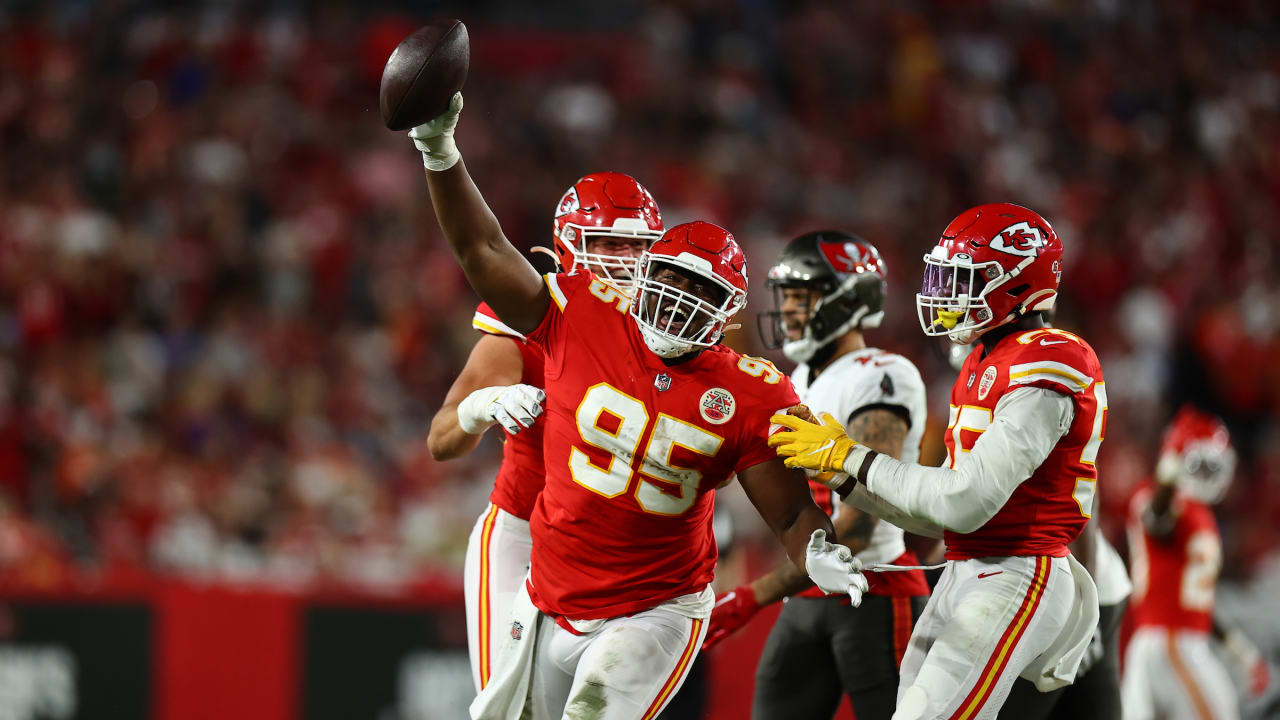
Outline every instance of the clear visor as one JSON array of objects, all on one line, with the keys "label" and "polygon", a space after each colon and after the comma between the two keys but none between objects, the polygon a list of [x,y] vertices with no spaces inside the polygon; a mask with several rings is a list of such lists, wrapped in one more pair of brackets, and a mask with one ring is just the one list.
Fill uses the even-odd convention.
[{"label": "clear visor", "polygon": [[[645,250],[663,235],[661,230],[641,229],[586,227],[572,224],[566,226],[561,235],[567,246],[573,248],[575,264],[584,267],[599,276],[610,279],[624,289],[633,289],[638,272],[639,259]],[[615,240],[619,246],[618,253],[587,252],[587,246],[600,240]],[[626,246],[634,243],[638,239],[642,241],[640,246],[634,250],[634,255],[622,254]]]},{"label": "clear visor", "polygon": [[971,265],[927,255],[923,258],[926,264],[921,290],[916,296],[918,314],[922,329],[927,336],[947,335],[955,339],[964,333],[986,326],[992,320],[992,314],[983,296],[988,280],[987,275],[1000,272],[997,263]]},{"label": "clear visor", "polygon": [[710,347],[718,342],[725,324],[741,305],[742,293],[715,278],[717,284],[725,293],[725,299],[718,306],[689,293],[657,280],[652,275],[665,264],[683,268],[679,263],[655,262],[647,256],[641,262],[641,273],[631,311],[640,327],[666,340],[691,347]]}]

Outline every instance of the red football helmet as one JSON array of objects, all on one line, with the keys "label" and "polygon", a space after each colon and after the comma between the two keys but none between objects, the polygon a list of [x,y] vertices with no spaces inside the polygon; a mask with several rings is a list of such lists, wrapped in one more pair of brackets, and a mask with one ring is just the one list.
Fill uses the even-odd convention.
[{"label": "red football helmet", "polygon": [[[675,357],[718,343],[730,318],[745,306],[748,286],[745,257],[731,233],[712,223],[696,221],[671,228],[641,256],[637,276],[636,295],[630,309],[650,350],[662,357]],[[673,268],[684,275],[710,279],[723,293],[723,297],[711,302],[655,278],[663,268]]]},{"label": "red football helmet", "polygon": [[1227,429],[1220,419],[1190,406],[1184,406],[1177,413],[1165,432],[1156,473],[1161,482],[1175,482],[1179,489],[1196,499],[1211,504],[1218,502],[1224,497],[1234,474],[1236,457]]},{"label": "red football helmet", "polygon": [[933,336],[947,335],[954,343],[969,344],[985,332],[1031,311],[1051,310],[1056,299],[1061,273],[1062,243],[1050,225],[1038,214],[1024,207],[1006,203],[975,206],[956,217],[943,232],[938,243],[925,258],[926,269],[917,304],[921,324],[925,334]]},{"label": "red football helmet", "polygon": [[569,273],[580,265],[627,288],[634,283],[636,266],[640,253],[626,254],[590,253],[586,250],[592,238],[609,237],[629,240],[642,239],[645,247],[662,236],[663,227],[659,208],[650,193],[637,181],[628,175],[612,172],[601,172],[584,176],[565,192],[558,205],[553,222],[555,254],[563,270]]}]

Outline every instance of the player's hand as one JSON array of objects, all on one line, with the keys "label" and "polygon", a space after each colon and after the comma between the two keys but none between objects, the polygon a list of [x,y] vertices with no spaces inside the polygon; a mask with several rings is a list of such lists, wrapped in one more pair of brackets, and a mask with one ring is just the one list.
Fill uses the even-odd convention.
[{"label": "player's hand", "polygon": [[509,433],[514,435],[531,426],[537,417],[541,415],[546,397],[544,390],[525,384],[506,386],[491,386],[474,391],[458,404],[457,413],[460,427],[467,433],[479,434],[493,424],[500,424]]},{"label": "player's hand", "polygon": [[1154,474],[1154,478],[1159,485],[1173,485],[1177,483],[1182,470],[1183,464],[1180,457],[1172,453],[1166,453],[1161,455],[1158,459]]},{"label": "player's hand", "polygon": [[854,607],[860,606],[863,594],[868,590],[868,583],[862,572],[862,564],[846,546],[826,542],[826,532],[820,529],[814,531],[806,548],[806,571],[815,584],[827,594],[848,593]]},{"label": "player's hand", "polygon": [[[845,461],[857,445],[847,434],[842,424],[828,413],[822,413],[822,423],[810,422],[790,414],[775,414],[769,420],[790,430],[775,433],[768,438],[768,443],[785,462],[788,467],[800,468],[820,473],[845,473]],[[821,481],[829,483],[833,477]]]},{"label": "player's hand", "polygon": [[1270,681],[1270,670],[1266,659],[1256,647],[1239,628],[1233,628],[1224,635],[1223,644],[1226,654],[1235,670],[1245,681],[1246,689],[1250,696],[1256,698],[1264,693]]},{"label": "player's hand", "polygon": [[739,629],[758,613],[760,605],[756,602],[754,592],[749,585],[743,585],[717,598],[709,623],[709,628],[702,646],[703,651],[708,650],[721,640]]},{"label": "player's hand", "polygon": [[442,171],[451,168],[461,157],[453,137],[463,105],[462,93],[458,92],[452,97],[448,107],[444,112],[431,120],[410,130],[408,134],[423,155],[425,168],[432,171]]}]

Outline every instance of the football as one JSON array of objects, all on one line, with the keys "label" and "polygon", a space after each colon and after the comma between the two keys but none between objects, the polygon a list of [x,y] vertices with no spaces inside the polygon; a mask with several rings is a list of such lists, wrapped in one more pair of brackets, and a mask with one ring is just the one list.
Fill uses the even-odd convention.
[{"label": "football", "polygon": [[380,82],[380,108],[382,119],[387,128],[399,131],[406,130],[428,121],[445,110],[453,94],[461,89],[467,76],[469,64],[469,39],[466,26],[457,19],[445,19],[423,26],[399,43],[386,62]]}]

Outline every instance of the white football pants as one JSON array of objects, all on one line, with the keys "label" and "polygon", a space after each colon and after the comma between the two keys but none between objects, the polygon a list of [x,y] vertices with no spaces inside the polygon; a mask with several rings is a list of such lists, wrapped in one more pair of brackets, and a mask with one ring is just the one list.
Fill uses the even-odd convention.
[{"label": "white football pants", "polygon": [[895,720],[981,720],[995,718],[1020,673],[1055,641],[1071,616],[1075,595],[1075,582],[1068,559],[1043,556],[987,558],[949,561],[912,635],[901,666]]},{"label": "white football pants", "polygon": [[1124,720],[1238,720],[1236,688],[1227,671],[1212,652],[1207,633],[1154,627],[1142,627],[1134,633],[1126,649],[1121,692]]},{"label": "white football pants", "polygon": [[470,535],[466,551],[464,571],[464,585],[469,654],[474,686],[478,693],[489,681],[498,651],[502,647],[505,634],[510,632],[512,604],[529,570],[532,544],[528,522],[490,504],[478,519]]},{"label": "white football pants", "polygon": [[700,593],[680,597],[634,615],[607,619],[571,622],[572,631],[536,609],[530,601],[527,589],[522,586],[512,609],[520,631],[508,633],[491,681],[469,709],[473,720],[653,720],[680,689],[704,641],[714,596],[709,587]]}]

